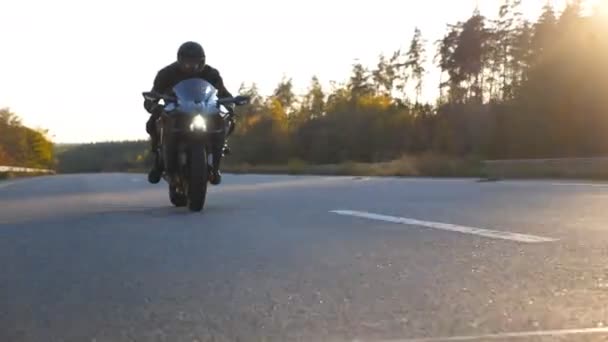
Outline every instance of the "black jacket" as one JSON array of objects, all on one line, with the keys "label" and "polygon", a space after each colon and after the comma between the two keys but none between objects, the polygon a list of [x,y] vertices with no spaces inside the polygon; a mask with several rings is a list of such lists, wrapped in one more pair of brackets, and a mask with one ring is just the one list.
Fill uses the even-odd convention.
[{"label": "black jacket", "polygon": [[[224,85],[223,80],[218,70],[208,65],[207,65],[200,71],[193,75],[184,73],[179,67],[178,63],[174,62],[159,71],[154,80],[152,91],[167,94],[169,94],[174,86],[181,81],[194,77],[201,77],[213,85],[218,91],[218,97],[232,97],[231,93],[226,88]],[[144,108],[150,113],[152,113],[157,104],[156,102],[146,100],[144,103]]]}]

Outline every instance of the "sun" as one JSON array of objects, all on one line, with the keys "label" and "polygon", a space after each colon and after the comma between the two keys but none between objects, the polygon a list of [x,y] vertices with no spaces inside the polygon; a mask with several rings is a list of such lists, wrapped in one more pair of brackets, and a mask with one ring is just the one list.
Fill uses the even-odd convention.
[{"label": "sun", "polygon": [[593,2],[595,3],[593,7],[594,9],[594,13],[595,13],[601,17],[604,18],[608,19],[608,0],[597,0]]}]

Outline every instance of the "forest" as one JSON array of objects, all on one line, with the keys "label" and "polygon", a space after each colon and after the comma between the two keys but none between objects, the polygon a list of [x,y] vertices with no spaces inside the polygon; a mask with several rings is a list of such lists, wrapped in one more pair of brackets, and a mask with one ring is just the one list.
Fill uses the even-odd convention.
[{"label": "forest", "polygon": [[[448,25],[445,36],[435,42],[436,52],[425,51],[424,35],[417,28],[407,51],[397,51],[387,56],[381,55],[375,67],[354,64],[349,79],[328,89],[322,88],[317,77],[312,77],[308,93],[300,98],[294,96],[290,79],[282,80],[272,95],[265,98],[258,95],[255,84],[240,90],[254,97],[254,104],[242,112],[239,129],[231,140],[240,152],[234,157],[246,163],[282,163],[293,157],[312,163],[332,163],[348,161],[376,162],[429,152],[454,156],[472,156],[489,159],[598,156],[608,153],[608,139],[604,139],[608,128],[608,22],[599,11],[583,16],[581,1],[573,1],[559,14],[548,4],[536,22],[523,20],[520,0],[506,0],[495,19],[489,20],[476,10],[467,21]],[[435,103],[421,103],[419,99],[426,73],[425,62],[429,57],[443,71],[437,85],[440,96]]]},{"label": "forest", "polygon": [[7,108],[0,109],[0,166],[14,166],[45,169],[51,169],[55,167],[54,152],[53,144],[47,135],[47,131],[34,129],[24,126],[18,116]]},{"label": "forest", "polygon": [[[583,1],[572,1],[560,13],[547,4],[538,18],[531,22],[523,17],[520,0],[503,0],[499,12],[487,17],[475,10],[467,21],[448,24],[444,36],[428,45],[423,32],[416,29],[403,50],[379,56],[376,65],[353,64],[351,73],[341,82],[331,82],[330,86],[323,87],[320,76],[312,76],[307,92],[300,95],[294,93],[292,80],[286,77],[279,82],[272,94],[261,95],[255,83],[242,85],[238,93],[252,95],[252,104],[238,109],[237,129],[229,141],[234,152],[227,161],[232,164],[277,165],[299,162],[308,164],[371,163],[387,162],[407,156],[438,155],[453,158],[496,159],[606,156],[608,151],[608,71],[608,19],[599,10],[583,12]],[[59,155],[59,167],[65,171],[96,171],[136,168],[149,160],[145,141],[117,143],[90,144],[72,148]],[[426,82],[435,82],[439,97],[431,103],[423,101],[421,94]],[[8,158],[43,164],[47,161],[21,151],[8,151]],[[431,63],[441,70],[441,79],[428,80],[428,67]],[[0,140],[0,148],[14,145]],[[17,140],[28,141],[24,132]]]}]

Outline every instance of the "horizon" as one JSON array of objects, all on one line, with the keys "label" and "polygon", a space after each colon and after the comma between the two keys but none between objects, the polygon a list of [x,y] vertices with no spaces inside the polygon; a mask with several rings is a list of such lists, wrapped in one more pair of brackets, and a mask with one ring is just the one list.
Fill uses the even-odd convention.
[{"label": "horizon", "polygon": [[[313,75],[317,76],[326,90],[330,81],[341,83],[348,79],[353,62],[358,59],[365,67],[374,67],[380,53],[388,55],[399,49],[408,49],[415,27],[419,27],[427,44],[427,70],[422,97],[424,101],[432,101],[437,94],[438,71],[433,61],[435,41],[443,36],[447,24],[467,20],[477,5],[483,16],[494,18],[502,1],[484,0],[443,1],[432,0],[416,5],[409,2],[387,0],[375,1],[362,0],[350,2],[347,13],[342,4],[313,1],[302,7],[265,0],[252,3],[240,0],[230,2],[201,4],[190,0],[179,1],[174,12],[167,12],[165,5],[159,1],[153,1],[144,7],[112,1],[102,3],[86,4],[65,0],[50,3],[28,0],[0,5],[2,12],[7,13],[5,21],[0,22],[0,30],[20,33],[0,37],[0,45],[17,53],[5,56],[6,60],[0,67],[0,108],[8,108],[19,116],[27,127],[47,129],[54,143],[65,144],[144,140],[148,137],[144,129],[148,114],[143,108],[141,92],[150,89],[154,76],[159,69],[174,61],[177,48],[184,40],[198,40],[205,47],[209,64],[219,69],[230,92],[237,93],[240,85],[256,83],[262,95],[268,95],[284,76],[292,79],[296,96],[305,92]],[[523,0],[524,18],[531,20],[537,19],[545,1]],[[31,80],[21,81],[24,75],[29,78],[34,77],[42,83],[42,90],[35,94],[35,101],[31,100]],[[182,25],[164,25],[163,19],[172,15],[167,13],[183,15]],[[197,14],[205,10],[214,13],[230,12],[225,16],[200,16],[210,24],[199,24]],[[561,11],[567,0],[552,1],[556,11]],[[234,26],[222,26],[224,17]],[[273,15],[270,10],[279,11],[279,16]],[[39,10],[34,13],[29,10],[34,7]],[[598,1],[588,1],[589,6]]]}]

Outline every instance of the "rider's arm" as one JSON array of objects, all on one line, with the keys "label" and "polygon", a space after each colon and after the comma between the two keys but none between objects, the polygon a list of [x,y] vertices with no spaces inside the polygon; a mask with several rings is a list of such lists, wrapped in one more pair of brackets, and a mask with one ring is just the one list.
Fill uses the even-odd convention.
[{"label": "rider's arm", "polygon": [[[156,76],[154,80],[152,90],[153,92],[162,93],[166,87],[165,86],[166,82],[166,78],[165,74],[161,71],[159,71]],[[162,109],[162,105],[158,104],[159,100],[150,100],[146,99],[143,104],[146,111],[152,114],[158,114],[159,109]]]},{"label": "rider's arm", "polygon": [[232,97],[232,95],[227,89],[224,84],[223,79],[217,69],[209,67],[209,81],[217,90],[218,88],[218,97],[221,98],[228,97]]},{"label": "rider's arm", "polygon": [[[218,97],[221,98],[229,97],[233,97],[231,93],[227,89],[224,84],[223,79],[220,74],[218,70],[213,68],[209,67],[209,81],[215,86],[218,91]],[[228,111],[230,113],[234,114],[234,104],[230,104],[224,106]]]}]

